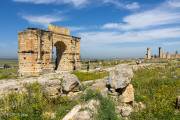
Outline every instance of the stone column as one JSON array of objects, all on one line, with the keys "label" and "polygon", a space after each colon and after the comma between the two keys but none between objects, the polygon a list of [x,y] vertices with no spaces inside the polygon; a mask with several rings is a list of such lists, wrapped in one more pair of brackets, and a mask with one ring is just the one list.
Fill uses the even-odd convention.
[{"label": "stone column", "polygon": [[147,59],[151,59],[151,48],[147,48],[147,53],[146,56],[147,54]]},{"label": "stone column", "polygon": [[178,58],[178,51],[175,51],[175,59]]},{"label": "stone column", "polygon": [[171,59],[171,56],[168,51],[166,54],[166,59]]},{"label": "stone column", "polygon": [[159,58],[163,58],[163,51],[161,47],[159,47]]}]

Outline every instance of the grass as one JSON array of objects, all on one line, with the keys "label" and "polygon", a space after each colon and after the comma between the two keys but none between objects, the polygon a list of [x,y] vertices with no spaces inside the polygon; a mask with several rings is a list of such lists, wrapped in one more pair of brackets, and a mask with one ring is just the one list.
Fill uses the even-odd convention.
[{"label": "grass", "polygon": [[[71,100],[66,97],[50,98],[42,91],[42,86],[37,83],[34,83],[30,85],[27,85],[27,93],[21,93],[23,94],[18,93],[14,93],[10,94],[2,99],[1,97],[0,102],[0,120],[48,120],[53,119],[51,120],[59,120],[63,118],[73,107],[81,102],[86,102],[92,99],[98,100],[100,101],[100,105],[98,108],[98,113],[93,117],[97,120],[118,120],[120,119],[115,111],[115,103],[108,97],[103,97],[99,92],[90,90],[87,90],[86,94],[82,95],[78,100]],[[52,119],[52,114],[54,116]]]},{"label": "grass", "polygon": [[[50,114],[54,113],[55,117],[54,120],[58,120],[63,118],[73,107],[80,102],[85,102],[92,99],[100,100],[100,105],[98,108],[98,113],[94,116],[96,120],[118,120],[120,119],[115,111],[116,104],[111,98],[107,97],[103,97],[100,93],[96,91],[88,90],[85,95],[82,96],[80,100],[71,100],[66,97],[50,98],[43,91],[40,85],[35,83],[26,87],[29,92],[20,94],[18,93],[13,93],[7,96],[0,100],[0,120],[49,120],[51,116]],[[177,96],[180,95],[180,62],[170,62],[164,67],[151,67],[144,69],[136,71],[132,83],[135,89],[135,101],[142,102],[146,104],[146,108],[142,111],[132,113],[129,119],[132,120],[179,120],[180,116],[180,112],[175,111],[175,101]],[[82,81],[93,80],[104,78],[108,76],[108,72],[83,72],[77,71],[73,73]],[[17,69],[0,69],[0,79],[8,79],[17,77]]]},{"label": "grass", "polygon": [[0,81],[2,79],[6,79],[17,78],[17,74],[18,68],[17,69],[18,63],[18,61],[17,60],[9,59],[1,59],[0,61],[0,65],[1,67],[5,65],[4,64],[10,65],[12,68],[6,69],[0,69]]},{"label": "grass", "polygon": [[91,100],[92,99],[99,100],[100,102],[100,106],[99,106],[97,111],[99,112],[95,115],[94,114],[94,119],[97,120],[120,120],[120,118],[116,112],[115,111],[115,104],[113,100],[109,97],[103,97],[98,91],[88,90],[87,90],[85,95],[84,95],[80,98],[85,101]]},{"label": "grass", "polygon": [[[124,60],[118,59],[114,60],[116,59],[112,60],[113,59],[109,60],[91,60],[90,63],[90,69],[94,69],[98,67],[104,68],[113,67],[116,65],[126,63],[130,63],[134,61],[132,60]],[[87,67],[89,60],[83,60],[81,63],[81,68],[82,70],[86,70],[87,68]]]},{"label": "grass", "polygon": [[178,120],[180,117],[180,112],[176,112],[175,107],[175,101],[177,96],[180,95],[180,72],[179,68],[175,67],[178,66],[170,63],[164,67],[159,67],[148,69],[144,69],[140,70],[135,73],[135,76],[132,82],[134,86],[135,90],[135,99],[138,103],[140,101],[146,104],[146,109],[140,112],[136,112],[131,115],[131,119],[134,120]]},{"label": "grass", "polygon": [[92,80],[101,79],[107,76],[108,76],[108,72],[105,71],[101,72],[84,72],[76,71],[72,73],[75,74],[78,78],[80,81],[85,81]]},{"label": "grass", "polygon": [[7,64],[11,66],[18,66],[18,60],[14,59],[0,59],[0,66],[4,66],[2,65]]},{"label": "grass", "polygon": [[0,69],[0,81],[2,79],[6,79],[17,78],[17,69],[15,68],[12,68],[8,69]]},{"label": "grass", "polygon": [[0,99],[0,120],[2,119],[3,120],[47,120],[51,119],[52,114],[54,114],[54,120],[58,120],[63,118],[66,113],[75,105],[78,103],[76,101],[72,101],[65,97],[51,98],[49,98],[44,92],[43,94],[42,87],[37,83],[33,83],[35,84],[29,85],[27,87],[27,93],[21,93],[23,94],[17,93],[13,93],[7,96],[2,99]]}]

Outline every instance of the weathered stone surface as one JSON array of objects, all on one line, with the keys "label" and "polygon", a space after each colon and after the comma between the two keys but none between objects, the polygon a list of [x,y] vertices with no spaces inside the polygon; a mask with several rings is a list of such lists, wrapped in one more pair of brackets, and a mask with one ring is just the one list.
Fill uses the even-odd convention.
[{"label": "weathered stone surface", "polygon": [[51,24],[48,26],[48,30],[53,32],[56,33],[67,35],[70,35],[70,30],[66,28],[57,26]]},{"label": "weathered stone surface", "polygon": [[76,114],[78,114],[78,113],[80,110],[82,106],[80,105],[76,105],[63,119],[61,120],[75,120],[73,119]]},{"label": "weathered stone surface", "polygon": [[132,84],[129,84],[122,93],[123,94],[119,96],[120,101],[125,103],[129,103],[134,101],[134,89]]},{"label": "weathered stone surface", "polygon": [[98,79],[100,80],[95,80],[94,82],[90,87],[90,89],[99,91],[103,96],[107,96],[108,92],[108,88],[106,86],[106,79]]},{"label": "weathered stone surface", "polygon": [[63,78],[62,83],[62,90],[66,93],[70,92],[71,91],[79,91],[80,85],[80,83],[78,79],[75,75],[67,73],[66,74],[65,73],[63,77],[62,80]]},{"label": "weathered stone surface", "polygon": [[121,114],[123,117],[127,117],[133,112],[133,108],[130,106],[125,106],[124,107],[123,106],[121,110]]},{"label": "weathered stone surface", "polygon": [[61,120],[93,120],[93,114],[97,113],[97,108],[99,105],[100,104],[99,101],[94,100],[90,100],[90,101],[84,104],[78,105],[77,105]]},{"label": "weathered stone surface", "polygon": [[123,117],[128,117],[133,111],[133,107],[129,105],[125,104],[122,104],[116,107],[116,111]]},{"label": "weathered stone surface", "polygon": [[[36,28],[29,28],[19,33],[18,36],[19,50],[18,48],[19,68],[19,75],[22,76],[39,76],[42,74],[47,73],[54,72],[54,70],[61,71],[72,71],[80,68],[80,38],[76,37],[70,35],[70,31],[68,29],[56,26],[50,25],[49,27],[49,31]],[[54,65],[53,56],[53,49],[56,48],[56,54],[55,63]]]},{"label": "weathered stone surface", "polygon": [[111,86],[109,87],[116,89],[120,89],[125,88],[131,81],[132,76],[133,78],[133,74],[132,67],[126,64],[122,64],[117,66],[116,65],[115,69],[110,72],[110,76],[109,77],[108,82],[107,84]]},{"label": "weathered stone surface", "polygon": [[[8,94],[12,92],[16,92],[20,93],[22,92],[26,92],[26,87],[28,84],[39,83],[42,87],[43,92],[45,92],[48,96],[52,97],[56,97],[61,95],[62,93],[63,95],[62,89],[67,91],[66,92],[72,91],[70,92],[78,91],[80,86],[80,83],[76,76],[69,73],[48,73],[50,74],[45,74],[39,77],[34,77],[24,78],[8,80],[1,80],[0,83],[0,96]],[[73,93],[73,96],[77,96],[75,95],[79,93]],[[64,81],[61,80],[64,79]]]},{"label": "weathered stone surface", "polygon": [[74,116],[73,120],[92,120],[91,115],[89,111],[80,111],[79,113]]}]

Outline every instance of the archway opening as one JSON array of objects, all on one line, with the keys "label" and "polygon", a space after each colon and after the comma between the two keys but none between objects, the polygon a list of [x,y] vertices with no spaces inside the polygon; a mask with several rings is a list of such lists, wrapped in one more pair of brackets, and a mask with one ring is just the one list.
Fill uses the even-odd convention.
[{"label": "archway opening", "polygon": [[63,55],[66,49],[66,46],[63,42],[59,41],[54,44],[54,45],[56,49],[55,52],[55,56],[56,54],[55,59],[55,70],[60,70],[61,68],[60,67],[62,66],[63,62],[62,58],[63,60]]}]

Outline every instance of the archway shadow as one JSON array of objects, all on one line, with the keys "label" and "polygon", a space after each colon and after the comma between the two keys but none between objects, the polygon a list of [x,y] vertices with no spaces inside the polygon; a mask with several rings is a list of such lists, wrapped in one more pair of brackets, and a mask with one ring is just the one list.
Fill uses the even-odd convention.
[{"label": "archway shadow", "polygon": [[55,66],[55,70],[58,70],[61,62],[62,58],[63,55],[65,50],[66,50],[67,47],[64,42],[59,41],[54,44],[54,45],[56,48],[56,53]]}]

